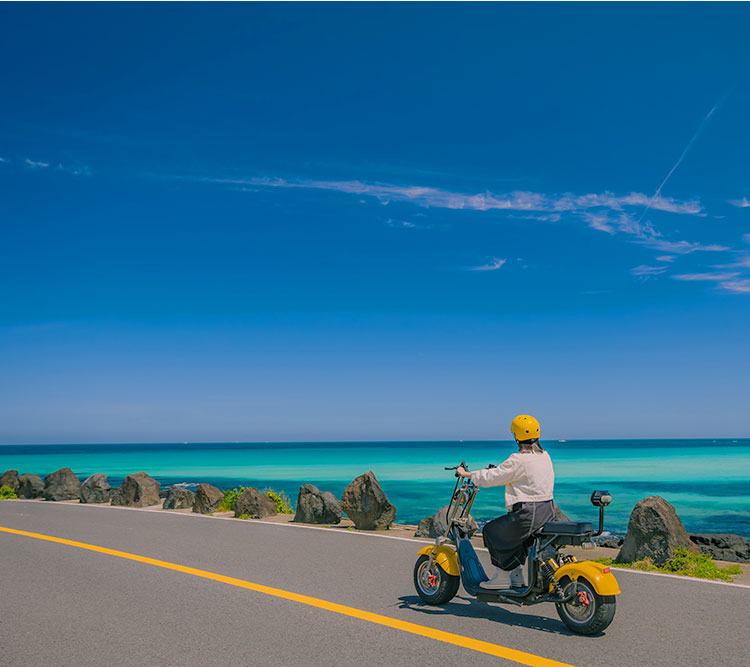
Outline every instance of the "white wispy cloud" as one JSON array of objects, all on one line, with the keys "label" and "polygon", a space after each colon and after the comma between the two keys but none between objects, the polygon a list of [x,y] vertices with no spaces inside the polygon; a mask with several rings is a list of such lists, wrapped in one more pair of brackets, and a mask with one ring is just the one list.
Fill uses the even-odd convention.
[{"label": "white wispy cloud", "polygon": [[[638,220],[625,211],[612,216],[607,211],[595,213],[585,212],[581,216],[589,222],[589,226],[611,233],[619,232],[628,236],[635,242],[655,250],[673,255],[682,255],[697,252],[723,252],[731,249],[727,246],[716,244],[704,244],[682,240],[673,240],[664,238],[661,233],[657,231],[651,222]],[[592,225],[592,218],[596,219]]]},{"label": "white wispy cloud", "polygon": [[74,164],[66,164],[60,163],[54,164],[50,162],[46,162],[25,158],[22,162],[23,167],[30,170],[47,170],[66,173],[76,176],[91,176],[91,169],[84,165],[78,163]]},{"label": "white wispy cloud", "polygon": [[[621,211],[626,207],[635,207],[643,205],[649,201],[649,197],[642,193],[630,193],[626,195],[619,195],[609,192],[579,195],[568,193],[557,195],[526,191],[516,191],[505,193],[484,192],[475,194],[456,192],[438,188],[412,185],[408,186],[383,183],[370,183],[358,181],[289,180],[280,178],[257,177],[244,179],[207,178],[202,181],[231,185],[258,186],[277,188],[331,190],[348,194],[372,196],[382,201],[408,201],[426,208],[441,208],[482,211],[497,210],[543,212],[573,212],[599,208]],[[658,196],[653,201],[651,208],[668,212],[686,214],[699,214],[703,212],[699,200],[684,201]]]},{"label": "white wispy cloud", "polygon": [[608,215],[605,213],[583,212],[582,216],[584,220],[591,228],[614,235],[616,231]]},{"label": "white wispy cloud", "polygon": [[724,290],[735,293],[750,294],[750,278],[742,278],[744,279],[726,281],[721,283],[720,286]]},{"label": "white wispy cloud", "polygon": [[678,254],[690,254],[696,252],[723,252],[728,251],[732,248],[718,244],[704,244],[682,240],[678,241],[673,241],[661,238],[656,237],[648,239],[644,239],[638,242],[643,244],[650,248],[663,252]]},{"label": "white wispy cloud", "polygon": [[737,261],[724,264],[713,265],[713,268],[722,269],[746,268],[750,268],[750,256],[738,257]]},{"label": "white wispy cloud", "polygon": [[[360,199],[370,197],[385,205],[395,202],[407,202],[427,209],[432,208],[471,211],[501,211],[521,217],[555,223],[564,218],[581,221],[594,229],[612,235],[623,235],[631,242],[636,243],[662,254],[657,260],[664,263],[659,266],[640,265],[631,270],[631,274],[644,278],[663,274],[676,256],[708,252],[726,252],[732,250],[728,246],[716,243],[705,243],[667,237],[657,230],[651,220],[644,218],[646,211],[653,210],[680,215],[704,216],[704,211],[698,199],[682,200],[666,197],[661,194],[664,184],[686,154],[687,148],[652,197],[635,191],[621,196],[609,191],[585,194],[565,193],[560,194],[526,191],[466,193],[434,187],[353,180],[311,180],[262,177],[236,178],[197,178],[202,182],[220,184],[240,189],[255,189],[270,188],[332,191],[354,196]],[[498,270],[505,261],[495,258],[492,263],[468,269],[481,271]],[[387,224],[395,226],[401,223],[391,220]],[[646,207],[638,217],[637,209]]]},{"label": "white wispy cloud", "polygon": [[737,200],[729,200],[729,203],[736,207],[745,208],[750,207],[750,201],[746,196],[741,199]]},{"label": "white wispy cloud", "polygon": [[484,265],[477,266],[468,268],[467,270],[474,271],[492,271],[500,269],[506,262],[506,259],[498,258],[492,258],[490,262]]},{"label": "white wispy cloud", "polygon": [[418,227],[415,223],[409,221],[393,219],[390,218],[386,220],[386,224],[392,227],[409,228],[409,229]]},{"label": "white wispy cloud", "polygon": [[704,281],[721,282],[730,280],[740,275],[738,272],[707,272],[703,273],[678,274],[672,276],[673,279],[683,281]]},{"label": "white wispy cloud", "polygon": [[641,277],[649,277],[657,275],[664,273],[668,268],[664,266],[657,266],[641,265],[636,267],[635,267],[630,270],[631,274]]},{"label": "white wispy cloud", "polygon": [[698,251],[712,251],[727,250],[726,246],[701,244],[682,240],[676,241],[663,238],[650,221],[636,219],[627,209],[649,205],[651,209],[678,214],[701,215],[703,210],[698,200],[678,200],[657,195],[650,197],[642,193],[619,195],[609,192],[577,195],[571,193],[553,194],[525,191],[468,194],[433,187],[401,185],[358,181],[294,180],[279,178],[253,177],[244,179],[204,178],[200,181],[242,187],[257,187],[326,190],[361,196],[371,196],[386,204],[392,201],[408,202],[427,208],[445,208],[455,210],[527,212],[534,213],[532,217],[557,222],[561,213],[573,214],[593,228],[611,234],[619,232],[658,251],[676,254],[686,254]]}]

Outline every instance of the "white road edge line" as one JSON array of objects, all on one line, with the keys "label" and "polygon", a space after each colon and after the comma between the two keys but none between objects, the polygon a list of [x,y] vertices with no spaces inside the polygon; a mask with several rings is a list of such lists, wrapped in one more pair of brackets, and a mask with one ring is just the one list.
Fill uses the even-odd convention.
[{"label": "white road edge line", "polygon": [[[233,517],[217,517],[193,513],[174,512],[169,510],[115,506],[100,504],[56,502],[41,501],[32,499],[13,499],[12,503],[33,503],[38,504],[42,502],[50,506],[64,506],[80,508],[135,511],[151,513],[158,516],[176,516],[217,520],[240,521]],[[365,537],[397,540],[411,543],[434,544],[434,540],[426,540],[418,538],[409,538],[356,531],[343,530],[302,524],[272,522],[255,519],[242,522],[251,525],[260,524],[281,527],[288,527],[300,529],[317,530],[340,535],[359,535]],[[741,584],[688,577],[672,574],[629,569],[625,568],[615,568],[616,573],[632,574],[662,577],[684,581],[690,583],[700,583],[750,589],[750,585]],[[475,547],[476,551],[488,553],[487,548]]]}]

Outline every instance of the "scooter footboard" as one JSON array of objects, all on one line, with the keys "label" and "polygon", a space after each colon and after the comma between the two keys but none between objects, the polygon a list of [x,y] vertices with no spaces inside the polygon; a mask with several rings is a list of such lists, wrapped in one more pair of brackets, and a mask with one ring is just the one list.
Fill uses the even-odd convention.
[{"label": "scooter footboard", "polygon": [[479,584],[488,578],[478,557],[469,539],[464,538],[458,541],[458,552],[461,571],[461,577],[464,588],[469,594],[475,594],[480,588]]}]

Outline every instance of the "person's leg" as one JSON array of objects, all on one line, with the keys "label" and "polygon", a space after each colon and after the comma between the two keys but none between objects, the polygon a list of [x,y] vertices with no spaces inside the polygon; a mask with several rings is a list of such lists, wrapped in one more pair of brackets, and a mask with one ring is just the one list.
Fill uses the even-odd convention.
[{"label": "person's leg", "polygon": [[497,567],[506,570],[511,570],[519,564],[517,557],[519,542],[523,537],[522,528],[518,521],[517,513],[513,512],[497,518],[484,525],[483,532],[483,541],[489,552],[492,563]]},{"label": "person's leg", "polygon": [[511,587],[510,571],[518,565],[518,546],[520,538],[519,525],[515,513],[510,513],[487,523],[483,529],[483,540],[490,554],[492,562],[498,569],[490,579],[481,584],[481,588],[496,589],[506,589]]}]

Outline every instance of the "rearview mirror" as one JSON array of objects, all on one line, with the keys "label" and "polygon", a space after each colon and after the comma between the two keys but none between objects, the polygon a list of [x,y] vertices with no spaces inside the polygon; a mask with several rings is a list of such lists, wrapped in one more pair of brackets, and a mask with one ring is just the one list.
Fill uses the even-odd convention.
[{"label": "rearview mirror", "polygon": [[604,490],[597,490],[592,493],[591,497],[591,501],[594,506],[604,507],[610,505],[612,498],[609,492]]}]

